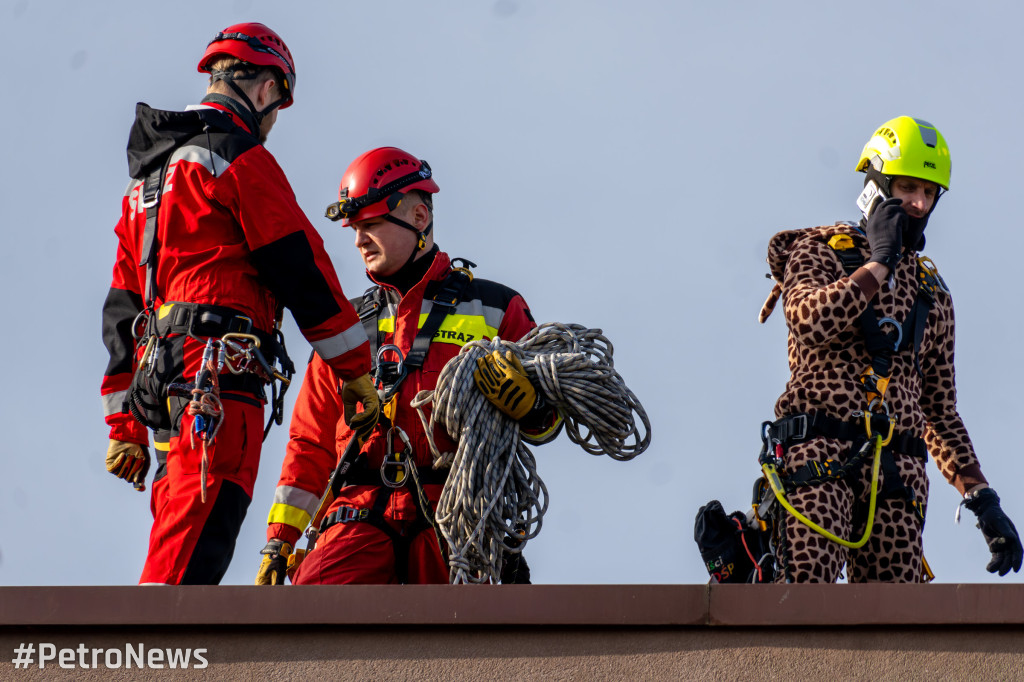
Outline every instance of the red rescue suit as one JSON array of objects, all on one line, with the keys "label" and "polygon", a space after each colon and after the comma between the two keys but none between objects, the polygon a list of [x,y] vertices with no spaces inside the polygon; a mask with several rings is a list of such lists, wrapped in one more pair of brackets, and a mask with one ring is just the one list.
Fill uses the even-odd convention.
[{"label": "red rescue suit", "polygon": [[[264,391],[261,383],[232,377],[225,368],[220,379],[224,413],[220,430],[209,450],[210,460],[206,504],[200,502],[200,442],[190,445],[191,417],[184,413],[187,399],[167,395],[167,383],[194,380],[207,337],[219,337],[223,330],[241,331],[251,324],[252,331],[271,336],[277,306],[289,307],[304,336],[327,361],[324,368],[346,380],[369,371],[368,343],[354,310],[345,297],[322,240],[296,203],[292,189],[273,156],[229,112],[216,105],[189,108],[186,112],[162,112],[140,103],[127,150],[132,180],[122,202],[122,216],[116,228],[118,246],[111,287],[103,308],[103,339],[111,357],[100,389],[111,439],[147,445],[148,430],[127,411],[133,379],[146,343],[134,340],[141,322],[152,317],[158,324],[181,316],[185,326],[163,336],[150,385],[164,414],[150,419],[159,464],[150,501],[154,518],[147,560],[140,583],[218,583],[229,565],[237,534],[251,498],[262,446]],[[147,168],[160,168],[166,168],[157,209],[155,283],[149,317],[140,315],[147,307],[143,242],[148,212],[141,195]],[[185,313],[191,303],[206,306],[218,323],[203,325]]]},{"label": "red rescue suit", "polygon": [[[441,555],[435,532],[418,512],[411,484],[396,488],[381,486],[379,469],[387,453],[386,430],[379,426],[363,445],[355,485],[347,483],[328,510],[328,518],[342,519],[327,528],[292,579],[297,584],[327,584],[448,583],[449,570]],[[353,434],[343,421],[338,382],[320,357],[313,355],[292,415],[289,442],[268,523],[267,539],[277,538],[294,545],[316,510],[326,482]],[[422,367],[410,371],[399,387],[394,423],[408,435],[419,475],[432,509],[436,507],[447,472],[434,472],[428,440],[416,411],[408,405],[420,390],[434,390],[440,370],[470,341],[498,337],[516,342],[536,325],[523,298],[512,289],[488,280],[474,279],[465,288],[455,312],[449,313],[431,342]],[[452,272],[449,255],[438,251],[424,277],[403,296],[393,287],[379,283],[387,303],[377,321],[380,345],[395,344],[407,357],[430,305],[428,288],[437,287]],[[457,445],[438,427],[433,436],[440,452],[454,451]],[[390,531],[365,521],[371,511],[388,525]],[[394,436],[392,450],[402,450],[401,440]],[[546,432],[532,440],[544,443],[550,435]]]}]

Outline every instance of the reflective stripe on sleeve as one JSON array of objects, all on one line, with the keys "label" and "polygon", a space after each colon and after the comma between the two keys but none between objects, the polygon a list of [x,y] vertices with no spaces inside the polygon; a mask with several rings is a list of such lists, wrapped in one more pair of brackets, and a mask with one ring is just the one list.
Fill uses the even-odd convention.
[{"label": "reflective stripe on sleeve", "polygon": [[311,519],[311,514],[302,509],[283,504],[276,503],[271,506],[267,521],[268,525],[278,523],[284,524],[295,528],[300,531],[306,527]]},{"label": "reflective stripe on sleeve", "polygon": [[341,333],[331,337],[310,343],[322,359],[327,360],[340,356],[368,342],[366,334],[361,323],[356,323]]},{"label": "reflective stripe on sleeve", "polygon": [[127,389],[102,396],[102,400],[104,409],[104,417],[122,413],[122,407],[128,393]]},{"label": "reflective stripe on sleeve", "polygon": [[316,510],[319,503],[319,497],[314,494],[296,487],[284,485],[278,485],[275,491],[274,504],[281,504],[303,509],[311,516]]}]

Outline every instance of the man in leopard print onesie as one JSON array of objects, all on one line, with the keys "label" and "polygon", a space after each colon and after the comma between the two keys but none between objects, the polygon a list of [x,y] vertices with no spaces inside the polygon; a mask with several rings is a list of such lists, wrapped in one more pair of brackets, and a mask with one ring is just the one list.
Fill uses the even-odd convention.
[{"label": "man in leopard print onesie", "polygon": [[[759,317],[763,323],[781,296],[788,329],[789,381],[775,408],[777,419],[807,414],[812,423],[831,422],[831,429],[810,429],[782,443],[780,471],[785,479],[812,462],[846,463],[863,440],[864,420],[854,414],[868,408],[868,396],[859,378],[872,363],[859,317],[871,303],[884,331],[892,331],[912,314],[921,275],[917,253],[924,245],[924,227],[942,191],[949,188],[950,152],[938,130],[924,121],[902,116],[883,124],[865,146],[856,170],[867,172],[861,203],[867,204],[868,217],[858,225],[847,223],[781,232],[770,240],[768,259],[776,284]],[[786,512],[782,517],[778,581],[835,582],[846,564],[849,582],[921,582],[925,577],[921,542],[924,503],[928,494],[924,446],[976,516],[993,555],[988,571],[1003,574],[1021,567],[1022,547],[1015,527],[1000,509],[998,497],[986,481],[957,408],[954,369],[954,317],[950,294],[931,266],[923,278],[932,284],[934,300],[916,350],[911,342],[892,355],[890,381],[883,397],[896,424],[890,466],[883,472],[874,523],[869,542],[859,549],[848,549],[822,536]],[[795,488],[787,497],[797,511],[842,539],[860,538],[866,527],[871,456],[847,478]],[[849,275],[837,250],[856,255]],[[871,196],[876,186],[884,194]]]}]

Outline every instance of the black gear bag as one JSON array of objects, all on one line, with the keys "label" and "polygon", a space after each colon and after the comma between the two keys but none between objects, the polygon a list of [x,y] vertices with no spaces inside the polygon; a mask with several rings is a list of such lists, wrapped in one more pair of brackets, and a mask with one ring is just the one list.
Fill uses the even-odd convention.
[{"label": "black gear bag", "polygon": [[711,577],[710,583],[759,583],[772,582],[774,578],[773,561],[770,553],[768,532],[748,528],[745,515],[740,510],[727,515],[719,500],[713,500],[700,508],[695,519],[694,537],[706,569]]}]

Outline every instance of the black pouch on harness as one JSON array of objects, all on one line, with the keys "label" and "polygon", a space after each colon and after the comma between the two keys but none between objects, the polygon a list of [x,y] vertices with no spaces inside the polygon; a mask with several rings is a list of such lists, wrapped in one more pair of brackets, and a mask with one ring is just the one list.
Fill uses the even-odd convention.
[{"label": "black pouch on harness", "polygon": [[148,366],[140,366],[135,373],[122,409],[124,413],[130,414],[142,425],[154,430],[167,430],[171,428],[171,420],[167,405],[168,395],[168,388],[172,382],[180,381],[184,366],[183,357],[185,337],[175,337],[156,341],[151,352],[157,354],[150,373]]},{"label": "black pouch on harness", "polygon": [[757,570],[757,562],[767,544],[758,531],[746,527],[746,516],[738,511],[728,515],[719,501],[713,500],[700,508],[695,519],[694,537],[704,563],[713,583],[748,583],[767,582],[772,578]]}]

